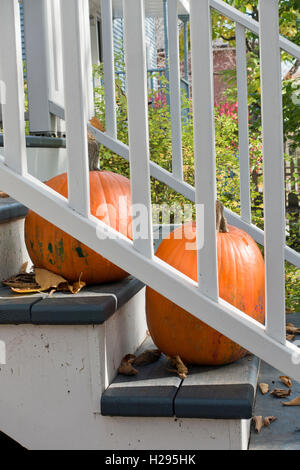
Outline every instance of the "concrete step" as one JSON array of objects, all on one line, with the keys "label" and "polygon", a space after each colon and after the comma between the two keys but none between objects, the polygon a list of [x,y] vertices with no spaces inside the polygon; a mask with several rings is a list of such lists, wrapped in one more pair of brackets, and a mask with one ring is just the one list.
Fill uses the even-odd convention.
[{"label": "concrete step", "polygon": [[6,364],[0,364],[0,430],[27,449],[105,449],[106,434],[104,419],[100,414],[100,403],[101,395],[115,377],[122,357],[129,352],[134,352],[143,341],[146,335],[145,306],[145,293],[144,284],[131,277],[121,282],[84,288],[79,294],[57,293],[51,296],[40,294],[21,296],[15,295],[7,288],[0,288],[0,342],[6,346]]},{"label": "concrete step", "polygon": [[[111,428],[115,439],[121,449],[177,449],[247,449],[248,445],[250,427],[259,367],[259,361],[256,357],[248,356],[233,364],[219,367],[190,367],[189,374],[184,381],[168,370],[173,367],[163,354],[158,362],[137,368],[139,371],[138,375],[130,377],[118,375],[101,397],[101,412],[103,416],[111,417]],[[136,354],[155,347],[149,337]],[[164,431],[154,432],[162,426],[169,435],[166,441]]]},{"label": "concrete step", "polygon": [[[258,435],[252,427],[249,450],[300,450],[300,407],[288,407],[281,404],[282,401],[288,401],[300,395],[300,384],[294,381],[291,395],[285,399],[278,399],[269,394],[262,395],[258,389],[255,407],[253,413],[254,416],[274,416],[278,419],[268,427],[264,427]],[[281,381],[279,377],[285,374],[263,362],[262,363],[258,383],[268,383],[271,392],[275,388],[280,388],[287,389]],[[300,313],[287,315],[287,323],[292,322],[295,326],[300,327]],[[298,341],[300,346],[300,335],[297,335],[294,341]]]}]

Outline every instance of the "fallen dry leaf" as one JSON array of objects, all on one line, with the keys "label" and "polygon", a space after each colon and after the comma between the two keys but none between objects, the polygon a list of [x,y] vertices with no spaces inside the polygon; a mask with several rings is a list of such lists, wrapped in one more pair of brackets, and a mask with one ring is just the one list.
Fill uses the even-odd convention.
[{"label": "fallen dry leaf", "polygon": [[300,334],[300,328],[295,327],[294,324],[290,323],[289,322],[286,326],[286,333],[291,334]]},{"label": "fallen dry leaf", "polygon": [[27,290],[31,291],[38,292],[39,286],[36,282],[34,273],[30,272],[32,273],[22,273],[12,276],[8,279],[2,281],[2,284],[11,288],[16,291],[20,289],[20,292],[26,292]]},{"label": "fallen dry leaf", "polygon": [[56,288],[61,284],[65,284],[68,282],[63,277],[53,273],[45,269],[39,268],[35,268],[35,277],[36,283],[40,286],[40,290],[43,291],[49,290],[51,288]]},{"label": "fallen dry leaf", "polygon": [[300,406],[300,396],[299,396],[294,399],[288,402],[282,402],[281,401],[282,405],[287,406]]},{"label": "fallen dry leaf", "polygon": [[297,335],[293,334],[286,334],[286,340],[288,341],[292,341],[295,337]]},{"label": "fallen dry leaf", "polygon": [[86,284],[80,279],[72,285],[69,285],[67,280],[62,277],[42,268],[35,268],[33,272],[28,273],[23,271],[27,268],[26,262],[20,269],[20,273],[7,279],[2,281],[3,285],[10,287],[15,292],[19,294],[35,293],[47,291],[51,289],[51,293],[52,295],[54,290],[61,291],[69,291],[73,294],[77,294]]},{"label": "fallen dry leaf", "polygon": [[138,373],[138,371],[132,365],[136,358],[136,356],[132,354],[126,354],[128,355],[124,356],[118,369],[118,371],[120,374],[130,376],[139,374]]},{"label": "fallen dry leaf", "polygon": [[81,281],[82,273],[81,273],[78,281],[74,282],[72,285],[68,285],[68,288],[72,294],[76,294],[80,292],[82,288],[86,286],[86,283],[83,281]]},{"label": "fallen dry leaf", "polygon": [[267,394],[269,390],[269,385],[265,383],[260,383],[259,386],[260,390],[263,395]]},{"label": "fallen dry leaf", "polygon": [[268,426],[277,419],[275,416],[267,416],[269,417],[265,417],[263,421],[264,426]]},{"label": "fallen dry leaf", "polygon": [[28,262],[29,261],[27,261],[23,263],[19,270],[19,273],[17,274],[23,274],[27,272]]},{"label": "fallen dry leaf", "polygon": [[152,349],[154,350],[147,350],[143,352],[143,353],[136,357],[134,364],[136,366],[149,364],[154,362],[158,360],[161,356],[161,352],[157,349]]},{"label": "fallen dry leaf", "polygon": [[187,376],[188,372],[188,368],[185,365],[178,354],[174,357],[168,357],[168,358],[172,363],[175,367],[175,369],[167,369],[171,372],[174,372],[178,374],[180,378],[184,380]]},{"label": "fallen dry leaf", "polygon": [[10,197],[8,194],[2,191],[0,191],[0,198],[6,198]]},{"label": "fallen dry leaf", "polygon": [[255,427],[255,432],[258,433],[259,433],[264,425],[264,422],[262,416],[254,416],[252,419],[254,423]]},{"label": "fallen dry leaf", "polygon": [[291,390],[279,389],[274,389],[270,394],[275,397],[278,398],[284,398],[290,396],[291,392]]},{"label": "fallen dry leaf", "polygon": [[290,388],[292,387],[292,380],[287,376],[280,376],[280,378],[283,384]]}]

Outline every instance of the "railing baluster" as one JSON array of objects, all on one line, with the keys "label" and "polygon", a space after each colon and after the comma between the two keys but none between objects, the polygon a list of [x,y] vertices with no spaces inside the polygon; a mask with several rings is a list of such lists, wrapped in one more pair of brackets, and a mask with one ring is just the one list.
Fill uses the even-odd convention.
[{"label": "railing baluster", "polygon": [[82,19],[84,35],[84,39],[83,43],[84,49],[84,70],[86,78],[87,100],[87,107],[88,119],[91,119],[94,115],[94,100],[93,79],[92,66],[91,43],[90,18],[90,11],[89,2],[85,1],[83,3],[83,10]]},{"label": "railing baluster", "polygon": [[283,126],[282,121],[282,97],[279,34],[278,17],[278,0],[260,0],[259,4],[260,20],[260,47],[261,69],[262,111],[263,145],[264,180],[264,213],[266,284],[266,333],[280,342],[285,343],[285,292],[284,269],[285,225],[284,186]]},{"label": "railing baluster", "polygon": [[61,0],[62,35],[64,87],[66,130],[68,163],[68,172],[69,206],[87,218],[90,210],[88,160],[87,129],[87,93],[86,78],[84,68],[84,50],[83,45],[84,39],[84,35],[81,18],[84,0]]},{"label": "railing baluster", "polygon": [[25,174],[27,170],[24,112],[24,94],[23,67],[21,47],[21,38],[20,19],[19,2],[16,0],[1,0],[0,7],[0,35],[1,53],[0,74],[1,88],[3,92],[2,101],[2,109],[4,136],[4,147],[5,161],[8,167],[20,174]]},{"label": "railing baluster", "polygon": [[60,4],[60,0],[47,0],[46,6],[47,10],[46,14],[47,18],[48,42],[49,78],[49,94],[50,100],[62,106],[64,105],[63,86],[63,69],[62,46],[61,16]]},{"label": "railing baluster", "polygon": [[48,100],[49,102],[49,51],[47,21],[47,4],[46,0],[42,0],[38,2],[34,0],[23,0],[24,22],[24,27],[26,54],[26,71],[28,98],[29,118],[30,132],[49,133],[55,132],[55,117],[50,115]]},{"label": "railing baluster", "polygon": [[137,220],[133,222],[134,247],[141,253],[150,258],[153,254],[152,219],[151,209],[149,155],[148,115],[147,102],[147,79],[144,16],[144,4],[143,0],[123,0],[125,43],[126,83],[128,106],[129,144],[130,166],[132,197],[132,204],[134,208],[140,207],[141,211],[143,230],[143,237],[139,236]]},{"label": "railing baluster", "polygon": [[245,34],[245,28],[236,22],[236,59],[237,79],[238,101],[239,142],[239,152],[240,174],[240,194],[241,216],[244,221],[250,224],[251,220],[250,180],[249,155],[248,106],[247,77],[246,45]]},{"label": "railing baluster", "polygon": [[168,0],[167,6],[168,18],[169,55],[169,69],[170,91],[170,107],[171,119],[172,141],[172,173],[177,179],[182,180],[183,176],[182,149],[182,138],[181,115],[181,99],[180,76],[179,51],[178,22],[178,0]]},{"label": "railing baluster", "polygon": [[102,28],[103,53],[104,75],[105,105],[106,132],[111,138],[117,139],[116,103],[115,88],[114,52],[113,37],[113,25],[112,0],[101,0]]},{"label": "railing baluster", "polygon": [[214,117],[212,67],[211,23],[209,1],[190,0],[191,12],[191,39],[192,61],[193,105],[194,133],[195,179],[195,203],[204,205],[204,220],[197,216],[197,239],[199,244],[201,238],[201,230],[204,235],[204,244],[202,250],[198,249],[198,277],[199,287],[202,292],[214,300],[218,299],[217,255],[216,250],[216,218],[215,211],[216,189],[215,153],[214,130]]}]

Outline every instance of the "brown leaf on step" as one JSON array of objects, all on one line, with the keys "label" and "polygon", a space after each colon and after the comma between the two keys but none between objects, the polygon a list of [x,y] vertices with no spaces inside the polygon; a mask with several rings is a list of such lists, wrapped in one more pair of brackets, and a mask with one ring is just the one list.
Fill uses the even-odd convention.
[{"label": "brown leaf on step", "polygon": [[175,369],[169,369],[169,371],[174,372],[176,372],[179,376],[180,378],[184,380],[187,376],[188,372],[188,368],[185,365],[178,354],[174,357],[168,357],[168,358],[172,363],[173,366],[175,366]]},{"label": "brown leaf on step", "polygon": [[27,272],[28,262],[29,261],[27,261],[23,263],[19,270],[19,273],[17,274],[23,274]]},{"label": "brown leaf on step", "polygon": [[56,288],[60,285],[63,284],[67,284],[67,281],[63,277],[53,273],[45,269],[39,268],[35,268],[35,278],[36,282],[40,287],[40,291],[46,291],[50,289],[51,288]]},{"label": "brown leaf on step", "polygon": [[290,323],[289,322],[286,326],[286,333],[291,334],[300,334],[300,328],[295,327],[294,324]]},{"label": "brown leaf on step", "polygon": [[136,375],[138,374],[138,371],[132,365],[136,358],[136,356],[132,354],[126,354],[128,355],[124,356],[118,369],[118,373],[129,376]]},{"label": "brown leaf on step", "polygon": [[300,396],[299,396],[294,399],[288,402],[282,402],[281,401],[282,405],[287,406],[300,406]]},{"label": "brown leaf on step", "polygon": [[265,383],[260,383],[259,386],[260,390],[263,395],[267,394],[269,391],[269,385]]},{"label": "brown leaf on step", "polygon": [[81,281],[82,272],[81,274],[78,281],[74,282],[72,285],[68,285],[68,288],[72,294],[76,294],[80,292],[82,288],[86,286],[86,283],[83,281]]},{"label": "brown leaf on step", "polygon": [[263,421],[264,426],[268,426],[277,419],[275,416],[267,416],[269,417],[265,417]]},{"label": "brown leaf on step", "polygon": [[284,384],[288,387],[291,388],[292,386],[292,380],[287,376],[280,376],[280,378],[283,384]]},{"label": "brown leaf on step", "polygon": [[2,191],[0,191],[0,198],[6,198],[10,197],[8,194]]},{"label": "brown leaf on step", "polygon": [[161,356],[161,352],[157,349],[152,349],[154,350],[147,350],[145,351],[136,358],[134,362],[134,365],[137,366],[149,364],[157,361]]},{"label": "brown leaf on step", "polygon": [[35,276],[33,272],[29,273],[22,273],[12,276],[8,279],[2,281],[2,284],[9,287],[16,292],[21,293],[34,292],[38,292],[39,290],[39,286],[36,282],[35,280]]},{"label": "brown leaf on step", "polygon": [[254,416],[252,419],[254,423],[255,427],[255,432],[258,433],[259,433],[264,425],[264,422],[262,416]]},{"label": "brown leaf on step", "polygon": [[292,341],[295,337],[297,335],[293,334],[286,334],[286,340],[288,341]]},{"label": "brown leaf on step", "polygon": [[279,389],[274,389],[270,394],[275,397],[278,398],[284,398],[290,396],[291,392],[291,390]]}]

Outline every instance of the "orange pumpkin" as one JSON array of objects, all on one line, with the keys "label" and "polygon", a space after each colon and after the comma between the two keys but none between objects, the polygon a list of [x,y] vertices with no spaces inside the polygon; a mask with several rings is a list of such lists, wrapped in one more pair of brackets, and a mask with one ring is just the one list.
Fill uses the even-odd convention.
[{"label": "orange pumpkin", "polygon": [[[170,301],[152,289],[147,286],[146,295],[146,311],[148,327],[154,342],[159,349],[168,356],[174,356],[178,354],[186,363],[204,365],[219,365],[233,362],[244,356],[246,352],[243,348]],[[228,226],[228,232],[222,233],[217,233],[217,245],[219,294],[221,298],[238,308],[253,318],[262,323],[264,322],[264,262],[260,250],[254,241],[247,233],[233,226]],[[165,239],[161,243],[157,251],[157,256],[192,279],[197,281],[197,258],[196,251],[187,249],[186,243],[195,242],[196,230],[195,223],[185,224],[185,229],[181,240],[179,232],[183,229],[178,228]]]},{"label": "orange pumpkin", "polygon": [[[31,260],[35,266],[47,269],[62,276],[72,283],[80,278],[88,284],[93,284],[120,280],[126,277],[127,273],[101,256],[91,249],[38,215],[32,211],[28,211],[25,222],[25,241]],[[132,238],[131,216],[129,215],[131,210],[131,201],[130,182],[126,177],[107,171],[91,171],[89,175],[90,183],[90,200],[91,214],[116,229],[128,238]],[[67,173],[51,178],[46,184],[63,196],[67,198],[68,194]],[[122,197],[121,207],[119,207],[119,197]],[[101,239],[98,244],[101,245]]]}]

